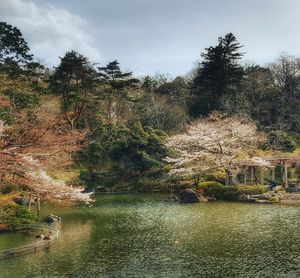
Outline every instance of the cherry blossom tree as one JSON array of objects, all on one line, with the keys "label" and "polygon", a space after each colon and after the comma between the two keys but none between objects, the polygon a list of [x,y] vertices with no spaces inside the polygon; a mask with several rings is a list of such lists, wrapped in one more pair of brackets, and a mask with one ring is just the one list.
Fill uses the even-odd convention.
[{"label": "cherry blossom tree", "polygon": [[233,183],[234,162],[239,158],[246,158],[253,155],[259,144],[265,141],[265,135],[257,131],[256,124],[246,119],[235,116],[229,116],[214,111],[210,116],[196,121],[188,127],[185,133],[176,135],[169,137],[166,146],[172,149],[177,154],[175,158],[166,157],[166,161],[173,164],[173,168],[169,174],[188,175],[197,175],[214,168],[223,168],[227,174],[229,184]]},{"label": "cherry blossom tree", "polygon": [[[50,165],[61,161],[58,156],[64,155],[63,161],[66,162],[71,159],[72,153],[76,152],[80,147],[78,141],[83,140],[86,134],[78,131],[74,131],[63,133],[52,120],[43,119],[39,121],[38,117],[34,127],[28,124],[27,128],[21,128],[26,122],[20,122],[20,124],[11,126],[5,126],[2,120],[0,123],[0,184],[13,186],[18,190],[37,196],[42,199],[50,199],[70,201],[82,201],[87,202],[91,201],[90,194],[86,193],[82,193],[83,188],[76,187],[68,184],[61,180],[54,179],[48,174]],[[11,134],[18,135],[20,130],[24,132],[19,136],[11,136]],[[15,137],[17,139],[11,140]]]}]

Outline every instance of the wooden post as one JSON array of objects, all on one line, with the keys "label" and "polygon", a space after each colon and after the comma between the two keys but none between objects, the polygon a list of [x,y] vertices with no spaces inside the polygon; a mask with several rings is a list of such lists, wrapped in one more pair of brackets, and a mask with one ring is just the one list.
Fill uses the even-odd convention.
[{"label": "wooden post", "polygon": [[32,210],[31,209],[32,199],[32,193],[30,193],[29,201],[28,206],[28,211]]},{"label": "wooden post", "polygon": [[287,163],[285,160],[284,165],[284,176],[285,188],[289,187],[288,186],[288,174],[287,167]]},{"label": "wooden post", "polygon": [[264,185],[264,167],[261,167],[261,185]]},{"label": "wooden post", "polygon": [[244,185],[248,184],[247,183],[247,169],[248,171],[247,167],[245,167],[244,172]]},{"label": "wooden post", "polygon": [[275,181],[275,166],[273,166],[272,169],[272,181]]},{"label": "wooden post", "polygon": [[253,184],[254,180],[254,168],[255,167],[251,166],[251,184]]},{"label": "wooden post", "polygon": [[37,197],[37,214],[40,215],[40,199],[41,198]]}]

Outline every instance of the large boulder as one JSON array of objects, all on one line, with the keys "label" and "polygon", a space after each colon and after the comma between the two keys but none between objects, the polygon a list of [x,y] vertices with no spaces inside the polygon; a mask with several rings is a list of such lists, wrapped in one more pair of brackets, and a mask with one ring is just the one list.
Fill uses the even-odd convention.
[{"label": "large boulder", "polygon": [[179,196],[180,194],[180,202],[183,203],[195,203],[200,201],[200,200],[197,194],[194,190],[190,189],[184,189],[186,190],[181,190]]}]

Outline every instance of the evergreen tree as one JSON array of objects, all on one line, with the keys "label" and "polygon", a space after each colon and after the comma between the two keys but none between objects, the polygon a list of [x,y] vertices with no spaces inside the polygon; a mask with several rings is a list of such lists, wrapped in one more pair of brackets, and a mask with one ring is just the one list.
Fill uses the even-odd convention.
[{"label": "evergreen tree", "polygon": [[32,62],[33,58],[33,55],[29,54],[30,49],[27,43],[24,39],[21,32],[18,28],[8,24],[5,22],[0,22],[0,70],[10,74],[11,75],[17,75],[22,72],[25,68],[32,68],[37,66],[38,64]]},{"label": "evergreen tree", "polygon": [[238,63],[244,54],[239,51],[242,46],[238,43],[236,38],[232,33],[228,33],[224,38],[219,38],[219,42],[217,46],[213,46],[206,48],[206,52],[201,54],[203,60],[199,66],[195,76],[191,83],[191,92],[194,97],[193,99],[193,103],[190,108],[190,112],[192,116],[206,115],[211,111],[217,109],[222,109],[222,98],[226,95],[235,92],[239,84],[243,77],[244,72],[242,67]]},{"label": "evergreen tree", "polygon": [[54,74],[51,78],[51,87],[54,92],[62,95],[63,105],[63,112],[71,128],[74,129],[78,123],[83,114],[88,112],[86,107],[94,100],[90,97],[96,92],[94,91],[97,79],[97,72],[87,58],[75,51],[69,51],[65,55],[61,60],[60,65],[56,68]]},{"label": "evergreen tree", "polygon": [[156,80],[152,78],[148,75],[146,75],[143,80],[142,87],[146,92],[151,92],[155,89],[157,84]]},{"label": "evergreen tree", "polygon": [[99,74],[103,83],[109,84],[112,88],[112,89],[119,90],[123,89],[128,86],[134,86],[138,84],[139,80],[132,77],[132,72],[122,72],[120,68],[119,63],[116,59],[112,62],[108,63],[106,67],[99,67],[98,69],[100,73]]},{"label": "evergreen tree", "polygon": [[101,89],[99,90],[100,94],[99,96],[102,102],[103,110],[106,119],[109,124],[123,122],[125,118],[125,114],[130,110],[130,104],[134,99],[128,94],[129,90],[135,88],[139,84],[139,80],[132,77],[132,72],[122,72],[120,68],[119,63],[116,59],[114,61],[107,64],[107,66],[98,68],[99,72]]}]

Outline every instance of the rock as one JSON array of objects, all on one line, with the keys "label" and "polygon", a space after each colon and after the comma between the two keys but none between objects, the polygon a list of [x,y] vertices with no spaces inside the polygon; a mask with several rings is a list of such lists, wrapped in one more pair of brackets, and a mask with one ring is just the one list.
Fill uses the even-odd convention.
[{"label": "rock", "polygon": [[14,198],[14,202],[19,205],[27,205],[29,202],[30,201],[26,198],[22,196]]},{"label": "rock", "polygon": [[55,215],[51,214],[49,214],[49,215],[45,217],[45,221],[48,223],[52,223],[61,221],[61,218]]},{"label": "rock", "polygon": [[207,201],[210,201],[208,202],[212,201],[216,201],[217,199],[213,197],[206,197]]},{"label": "rock", "polygon": [[80,192],[84,193],[94,193],[94,189],[88,188],[86,188],[82,191]]},{"label": "rock", "polygon": [[[21,195],[20,196],[13,199],[14,202],[19,205],[28,205],[29,203],[29,197]],[[32,197],[31,204],[34,204],[35,202],[33,198]]]},{"label": "rock", "polygon": [[170,195],[172,196],[168,196],[165,200],[167,202],[178,202],[179,200],[179,198],[175,195]]},{"label": "rock", "polygon": [[199,201],[202,202],[208,202],[208,198],[207,198],[200,194],[198,194]]},{"label": "rock", "polygon": [[250,195],[246,194],[244,194],[238,197],[239,202],[240,201],[246,201],[246,202],[250,200]]},{"label": "rock", "polygon": [[281,187],[283,186],[277,186],[273,188],[273,190],[275,193],[279,193],[277,192],[282,191],[283,188]]},{"label": "rock", "polygon": [[268,201],[276,203],[280,202],[280,199],[278,197],[274,196],[275,197],[270,198]]},{"label": "rock", "polygon": [[45,235],[43,234],[38,234],[37,233],[36,238],[39,238],[44,239]]},{"label": "rock", "polygon": [[253,196],[246,194],[244,194],[240,196],[238,200],[244,202],[246,202],[255,203],[258,198],[254,198]]},{"label": "rock", "polygon": [[186,190],[181,190],[180,193],[180,202],[183,203],[195,203],[200,201],[200,200],[197,194],[194,190],[190,189],[184,189]]},{"label": "rock", "polygon": [[270,203],[270,202],[266,200],[261,200],[257,199],[256,198],[255,203],[262,204],[266,204]]},{"label": "rock", "polygon": [[262,200],[267,200],[271,199],[274,195],[274,193],[272,192],[268,193],[265,193],[260,195],[258,198]]}]

